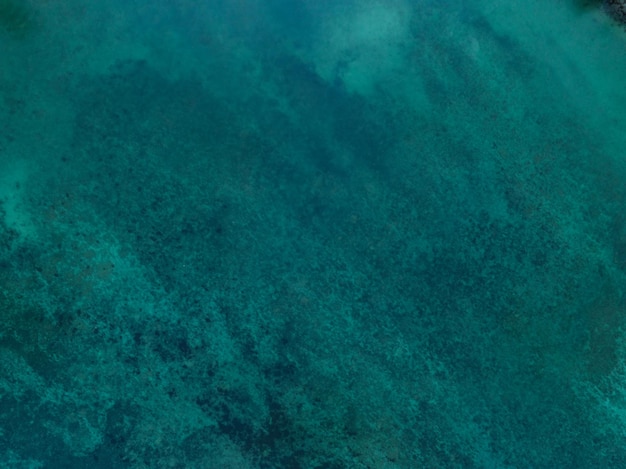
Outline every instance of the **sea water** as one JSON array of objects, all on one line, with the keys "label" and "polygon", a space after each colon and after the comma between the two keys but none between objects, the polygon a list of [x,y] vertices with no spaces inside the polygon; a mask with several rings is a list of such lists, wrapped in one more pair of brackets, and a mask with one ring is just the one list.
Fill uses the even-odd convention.
[{"label": "sea water", "polygon": [[615,468],[626,467],[626,87],[626,33],[597,2],[374,0],[104,0],[99,2],[0,0],[0,468]]}]

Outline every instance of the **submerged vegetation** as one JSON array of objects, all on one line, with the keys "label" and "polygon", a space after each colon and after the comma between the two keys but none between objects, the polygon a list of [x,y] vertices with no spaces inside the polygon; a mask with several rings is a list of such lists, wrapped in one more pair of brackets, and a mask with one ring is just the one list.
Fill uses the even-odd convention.
[{"label": "submerged vegetation", "polygon": [[[484,2],[233,0],[150,2],[37,2],[33,0],[0,0],[0,100],[0,388],[0,467],[181,468],[338,468],[626,467],[626,336],[626,183],[623,78],[626,74],[622,39],[603,12],[603,2],[541,4],[533,8],[502,1],[486,12]],[[41,28],[63,24],[45,38]]]},{"label": "submerged vegetation", "polygon": [[626,25],[626,0],[604,0],[603,4],[608,13],[617,21],[622,25]]},{"label": "submerged vegetation", "polygon": [[602,9],[612,18],[618,23],[622,25],[626,25],[626,0],[575,0],[574,3],[576,7],[582,10],[586,10],[598,8]]}]

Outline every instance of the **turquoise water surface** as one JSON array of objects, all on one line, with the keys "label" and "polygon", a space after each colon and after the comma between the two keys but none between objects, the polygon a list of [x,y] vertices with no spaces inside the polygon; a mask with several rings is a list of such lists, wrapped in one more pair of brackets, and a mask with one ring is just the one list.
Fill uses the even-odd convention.
[{"label": "turquoise water surface", "polygon": [[99,2],[0,0],[0,468],[394,469],[403,468],[624,468],[626,459],[626,33],[598,2],[375,0],[104,0]]}]

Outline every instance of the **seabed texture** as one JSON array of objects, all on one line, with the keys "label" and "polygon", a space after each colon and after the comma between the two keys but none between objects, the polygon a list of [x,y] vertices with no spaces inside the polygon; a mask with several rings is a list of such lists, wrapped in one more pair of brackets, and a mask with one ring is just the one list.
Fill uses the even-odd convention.
[{"label": "seabed texture", "polygon": [[618,23],[622,2],[435,0],[118,0],[57,2],[0,0],[0,468],[181,469],[625,468],[626,459],[626,32]]}]

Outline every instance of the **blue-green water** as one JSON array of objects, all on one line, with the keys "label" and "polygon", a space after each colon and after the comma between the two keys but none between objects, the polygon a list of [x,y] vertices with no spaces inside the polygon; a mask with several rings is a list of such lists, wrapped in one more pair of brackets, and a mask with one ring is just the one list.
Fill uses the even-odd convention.
[{"label": "blue-green water", "polygon": [[357,0],[259,0],[48,2],[0,0],[0,468],[320,468],[626,468],[626,147],[626,35],[599,7],[565,2]]}]

